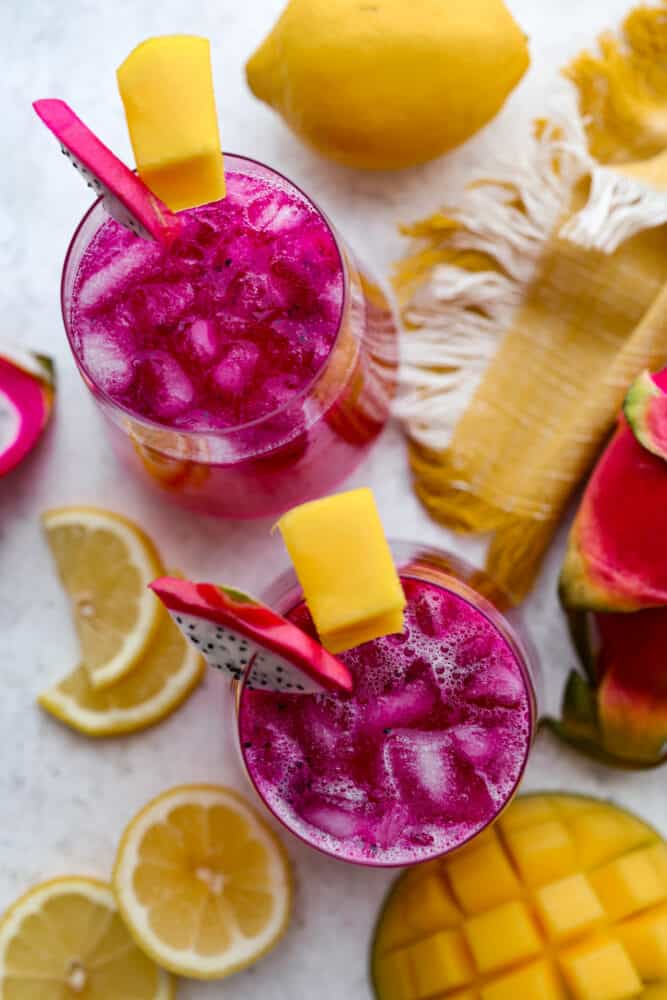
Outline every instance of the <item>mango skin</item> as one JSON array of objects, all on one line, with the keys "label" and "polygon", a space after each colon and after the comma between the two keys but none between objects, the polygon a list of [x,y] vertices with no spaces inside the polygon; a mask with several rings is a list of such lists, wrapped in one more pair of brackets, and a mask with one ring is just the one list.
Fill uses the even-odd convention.
[{"label": "mango skin", "polygon": [[526,38],[501,0],[362,0],[291,0],[273,30],[246,64],[247,80],[254,95],[275,109],[301,139],[325,156],[347,166],[375,170],[401,169],[428,161],[461,144],[495,116],[530,64]]}]

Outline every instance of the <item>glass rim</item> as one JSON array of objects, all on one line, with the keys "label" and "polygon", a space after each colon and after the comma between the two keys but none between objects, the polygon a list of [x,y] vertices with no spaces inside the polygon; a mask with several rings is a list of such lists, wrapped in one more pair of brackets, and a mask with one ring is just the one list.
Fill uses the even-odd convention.
[{"label": "glass rim", "polygon": [[[65,300],[65,283],[69,273],[75,246],[84,227],[97,209],[102,208],[103,196],[96,198],[79,221],[70,240],[63,263],[60,282],[60,302],[62,319],[70,349],[77,365],[85,380],[92,385],[104,404],[150,430],[160,433],[167,432],[200,441],[223,439],[267,423],[301,402],[309,396],[328,368],[340,339],[350,302],[350,273],[342,242],[331,220],[315,201],[302,188],[281,172],[257,159],[241,154],[223,151],[223,160],[231,159],[251,164],[269,172],[297,191],[322,219],[333,241],[339,261],[343,282],[343,292],[337,321],[336,334],[326,358],[306,385],[300,390],[273,410],[251,421],[223,428],[202,430],[175,427],[139,414],[113,398],[88,372],[77,352],[70,327]],[[113,218],[107,213],[107,219]]]},{"label": "glass rim", "polygon": [[[495,824],[514,799],[524,778],[537,732],[539,717],[537,698],[538,662],[531,642],[526,643],[505,613],[465,580],[459,580],[453,573],[459,569],[463,574],[478,575],[482,572],[459,556],[439,547],[404,539],[392,539],[388,539],[399,572],[409,577],[411,565],[418,573],[421,558],[425,569],[429,558],[436,563],[446,561],[450,567],[449,571],[443,566],[433,566],[441,576],[448,577],[455,585],[452,591],[475,607],[508,645],[519,667],[528,697],[530,716],[530,730],[524,756],[511,791],[496,812],[480,828],[452,847],[409,861],[361,859],[342,855],[315,842],[289,824],[271,805],[256,783],[246,761],[240,727],[241,705],[245,680],[252,666],[250,663],[239,682],[232,681],[235,698],[235,733],[244,771],[257,796],[276,822],[305,845],[323,855],[344,864],[363,868],[387,870],[412,867],[452,855],[473,842]],[[274,578],[259,597],[270,604],[272,594],[277,595],[279,588],[287,589],[287,585],[296,580],[296,588],[300,589],[294,568],[288,568]],[[433,583],[446,589],[446,585],[433,579]]]}]

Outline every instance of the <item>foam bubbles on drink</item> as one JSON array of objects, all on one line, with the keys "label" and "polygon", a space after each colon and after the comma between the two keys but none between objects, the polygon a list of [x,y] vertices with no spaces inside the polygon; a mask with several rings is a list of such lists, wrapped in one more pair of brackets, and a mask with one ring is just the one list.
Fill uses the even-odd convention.
[{"label": "foam bubbles on drink", "polygon": [[[516,655],[490,621],[463,599],[432,584],[406,579],[406,636],[388,636],[341,655],[356,678],[353,697],[320,695],[294,698],[246,692],[241,702],[240,725],[248,769],[263,796],[286,825],[315,846],[351,860],[382,864],[406,864],[436,856],[463,843],[491,821],[513,793],[525,763],[532,729],[530,700]],[[312,621],[302,604],[290,616],[299,626],[313,633]],[[260,745],[266,730],[272,731],[270,756]]]}]

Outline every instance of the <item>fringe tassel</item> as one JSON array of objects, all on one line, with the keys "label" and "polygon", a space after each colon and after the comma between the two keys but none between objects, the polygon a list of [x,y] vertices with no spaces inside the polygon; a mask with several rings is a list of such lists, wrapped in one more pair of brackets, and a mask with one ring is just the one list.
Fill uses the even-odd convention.
[{"label": "fringe tassel", "polygon": [[531,152],[524,161],[499,167],[494,180],[478,179],[471,183],[456,208],[447,208],[407,230],[420,238],[411,255],[398,266],[393,283],[404,305],[403,318],[408,330],[403,339],[400,389],[394,412],[404,423],[411,439],[433,450],[445,449],[455,424],[469,403],[531,279],[545,245],[562,216],[574,185],[589,169],[585,151],[585,138],[572,96],[563,97],[550,122],[539,130]]},{"label": "fringe tassel", "polygon": [[585,122],[589,151],[598,163],[616,164],[649,158],[667,148],[667,1],[656,7],[640,7],[629,14],[624,23],[620,42],[609,32],[599,39],[599,53],[583,52],[564,70],[565,76],[573,82],[579,93],[581,115]]},{"label": "fringe tassel", "polygon": [[592,172],[590,197],[584,209],[573,217],[560,231],[560,236],[586,249],[596,250],[608,254],[612,253],[625,241],[640,232],[664,224],[667,220],[667,194],[641,185],[634,180],[606,167],[595,167]]}]

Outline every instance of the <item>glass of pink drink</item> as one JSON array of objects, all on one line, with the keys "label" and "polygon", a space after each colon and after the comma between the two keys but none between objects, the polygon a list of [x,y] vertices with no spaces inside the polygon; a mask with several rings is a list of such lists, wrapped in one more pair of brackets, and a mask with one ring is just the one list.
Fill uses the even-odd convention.
[{"label": "glass of pink drink", "polygon": [[[441,856],[463,845],[495,820],[514,795],[523,773],[535,729],[534,661],[507,618],[472,586],[477,586],[496,599],[485,578],[449,555],[405,543],[391,544],[407,599],[404,633],[369,642],[340,656],[356,678],[353,695],[285,695],[238,688],[237,692],[238,739],[248,776],[265,805],[290,831],[311,846],[338,859],[369,866],[407,866]],[[266,601],[305,630],[316,635],[295,576],[289,572],[265,596]]]},{"label": "glass of pink drink", "polygon": [[228,517],[270,516],[329,491],[354,470],[386,423],[394,388],[397,359],[397,329],[385,295],[364,276],[322,212],[300,190],[276,172],[247,158],[225,156],[228,194],[223,201],[182,213],[182,232],[169,250],[137,237],[109,217],[100,202],[95,203],[76,231],[65,261],[62,284],[62,312],[71,347],[84,380],[108,421],[115,449],[143,479],[192,509]]}]

